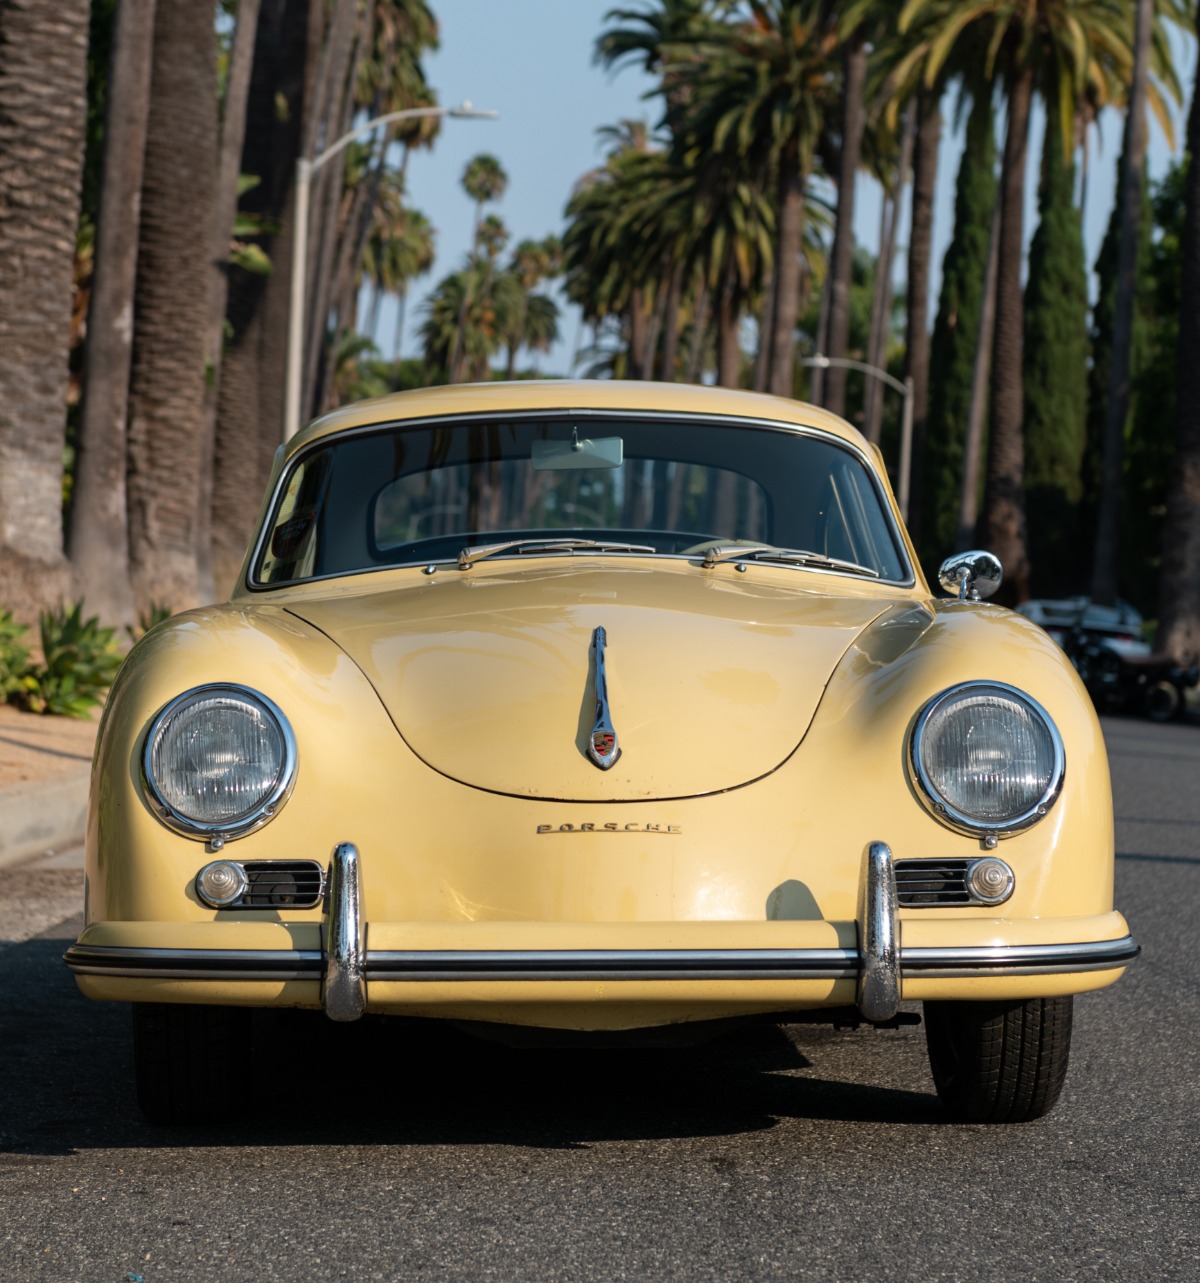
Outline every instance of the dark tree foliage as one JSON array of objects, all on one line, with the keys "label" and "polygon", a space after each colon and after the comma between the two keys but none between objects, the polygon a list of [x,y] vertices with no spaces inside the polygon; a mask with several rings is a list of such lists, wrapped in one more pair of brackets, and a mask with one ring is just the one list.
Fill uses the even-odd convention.
[{"label": "dark tree foliage", "polygon": [[[1104,422],[1109,390],[1120,224],[1119,204],[1114,206],[1107,231],[1095,264],[1098,285],[1091,326],[1091,366],[1088,379],[1086,438],[1082,470],[1083,492],[1079,508],[1082,545],[1090,557],[1094,542],[1103,453]],[[1137,387],[1145,364],[1148,325],[1153,314],[1147,266],[1150,258],[1153,218],[1147,189],[1140,221],[1141,237],[1138,253],[1138,296],[1133,322],[1131,360],[1131,405],[1126,437],[1136,412]],[[1125,166],[1123,155],[1118,165],[1117,190],[1121,189]]]},{"label": "dark tree foliage", "polygon": [[954,234],[943,261],[942,286],[932,346],[930,377],[930,400],[926,441],[921,556],[928,570],[954,550],[958,524],[964,442],[987,264],[990,230],[997,193],[996,158],[991,101],[985,95],[972,107],[956,191]]},{"label": "dark tree foliage", "polygon": [[1182,299],[1181,280],[1181,245],[1186,202],[1187,162],[1174,165],[1153,192],[1154,239],[1142,268],[1144,323],[1140,365],[1133,384],[1135,404],[1124,457],[1121,522],[1122,540],[1119,568],[1123,594],[1149,618],[1158,615],[1157,594],[1162,556],[1162,532],[1168,476],[1172,465],[1177,404],[1176,368]]},{"label": "dark tree foliage", "polygon": [[1061,128],[1054,117],[1048,120],[1043,148],[1038,227],[1031,244],[1026,292],[1023,360],[1026,500],[1032,590],[1035,596],[1058,596],[1081,589],[1088,573],[1089,549],[1078,542],[1078,505],[1082,495],[1081,466],[1085,439],[1088,366],[1087,282],[1080,212],[1074,201],[1074,166],[1064,154]]}]

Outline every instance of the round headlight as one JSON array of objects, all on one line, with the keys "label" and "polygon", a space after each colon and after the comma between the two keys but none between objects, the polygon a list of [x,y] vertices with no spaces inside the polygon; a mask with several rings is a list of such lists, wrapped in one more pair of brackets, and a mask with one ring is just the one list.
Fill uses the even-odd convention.
[{"label": "round headlight", "polygon": [[194,689],[173,700],[156,716],[148,731],[143,761],[145,779],[155,801],[157,814],[167,825],[189,835],[230,838],[244,835],[271,819],[288,795],[296,772],[295,740],[285,717],[273,703],[260,694],[239,686],[213,685]]},{"label": "round headlight", "polygon": [[1045,815],[1061,789],[1064,767],[1063,743],[1047,713],[1034,700],[1011,687],[998,683],[978,682],[951,688],[931,700],[918,719],[912,740],[912,764],[920,789],[937,816],[951,826],[972,834],[1004,835],[1025,828]]}]

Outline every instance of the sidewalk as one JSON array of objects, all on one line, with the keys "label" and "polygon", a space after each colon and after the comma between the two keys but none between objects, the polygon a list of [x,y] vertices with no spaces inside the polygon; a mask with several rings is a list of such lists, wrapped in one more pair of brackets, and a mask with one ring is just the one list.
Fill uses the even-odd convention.
[{"label": "sidewalk", "polygon": [[43,716],[21,712],[7,705],[0,705],[0,868],[50,850],[60,851],[81,841],[84,832],[90,764],[98,726],[98,715],[90,720]]}]

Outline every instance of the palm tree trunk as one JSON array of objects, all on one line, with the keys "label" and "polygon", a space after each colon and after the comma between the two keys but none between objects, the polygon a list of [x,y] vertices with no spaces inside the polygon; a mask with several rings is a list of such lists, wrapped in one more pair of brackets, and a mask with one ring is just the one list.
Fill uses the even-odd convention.
[{"label": "palm tree trunk", "polygon": [[121,0],[116,9],[108,84],[103,165],[83,379],[83,391],[68,544],[77,597],[86,597],[90,609],[111,624],[132,625],[135,617],[129,569],[126,491],[126,433],[141,184],[149,103],[155,0]]},{"label": "palm tree trunk", "polygon": [[1187,175],[1186,215],[1181,248],[1181,301],[1178,342],[1176,435],[1164,525],[1163,563],[1158,647],[1182,659],[1200,655],[1200,363],[1195,358],[1200,349],[1200,165],[1195,158],[1200,157],[1200,70],[1198,66],[1188,123],[1187,150],[1192,159]]},{"label": "palm tree trunk", "polygon": [[941,116],[937,91],[922,90],[917,101],[917,125],[914,146],[911,222],[909,239],[905,376],[912,378],[912,421],[909,526],[914,543],[920,547],[920,522],[924,447],[928,417],[931,332],[929,305],[933,239],[933,219],[941,129]]},{"label": "palm tree trunk", "polygon": [[1000,209],[998,204],[993,211],[989,240],[987,263],[972,375],[968,417],[964,435],[964,451],[956,551],[966,551],[974,544],[978,513],[979,480],[986,417],[987,393],[995,326],[996,290],[999,245]]},{"label": "palm tree trunk", "polygon": [[157,0],[150,105],[143,180],[129,408],[128,486],[130,561],[135,603],[140,611],[160,604],[178,610],[211,596],[212,584],[200,581],[197,551],[210,537],[209,511],[201,509],[202,472],[212,455],[203,433],[206,326],[210,279],[207,256],[190,252],[190,247],[211,245],[213,208],[201,194],[212,194],[216,179],[216,46],[213,13],[193,0]]},{"label": "palm tree trunk", "polygon": [[[1091,588],[1092,599],[1106,605],[1115,604],[1117,596],[1120,503],[1125,425],[1129,411],[1133,318],[1135,303],[1139,231],[1146,152],[1146,85],[1155,0],[1137,0],[1135,27],[1134,70],[1126,121],[1124,184],[1119,195],[1121,210],[1112,348],[1106,409],[1095,549]],[[1200,163],[1193,153],[1192,164]]]},{"label": "palm tree trunk", "polygon": [[308,0],[261,0],[240,170],[260,176],[260,184],[244,196],[242,206],[281,229],[266,234],[260,242],[277,269],[268,277],[234,270],[229,279],[227,314],[232,331],[224,354],[218,395],[212,507],[214,583],[222,595],[230,589],[238,572],[276,449],[282,439],[287,320],[292,285],[284,265],[290,263],[295,156],[300,152],[302,124],[312,95],[321,42],[323,6]]},{"label": "palm tree trunk", "polygon": [[793,395],[795,332],[802,278],[802,256],[807,177],[794,154],[786,154],[781,162],[778,249],[775,270],[775,297],[768,387],[772,393],[789,397]]},{"label": "palm tree trunk", "polygon": [[764,272],[760,315],[758,319],[758,349],[756,355],[754,379],[754,391],[766,392],[769,372],[774,299],[774,267],[768,267]]},{"label": "palm tree trunk", "polygon": [[[881,205],[880,246],[877,262],[867,362],[879,369],[886,368],[888,338],[890,333],[893,298],[893,270],[900,203],[907,184],[914,142],[912,110],[906,112],[902,128],[900,156],[895,181],[895,189],[890,198],[885,191]],[[864,416],[864,432],[870,442],[879,444],[882,427],[883,387],[880,380],[868,378],[865,393]]]},{"label": "palm tree trunk", "polygon": [[700,378],[708,323],[709,299],[709,287],[706,273],[698,270],[697,277],[696,295],[693,306],[692,338],[690,348],[686,381],[691,384],[697,383]]},{"label": "palm tree trunk", "polygon": [[660,375],[661,381],[674,382],[677,377],[676,367],[678,355],[684,268],[682,260],[677,258],[673,265],[668,288],[661,355]]},{"label": "palm tree trunk", "polygon": [[[202,434],[210,455],[201,471],[200,512],[211,515],[218,393],[225,342],[225,322],[231,265],[228,255],[237,213],[240,164],[245,136],[247,107],[261,0],[238,0],[234,37],[230,52],[228,78],[220,128],[215,196],[212,209],[211,256],[207,334],[207,372],[202,413]],[[208,537],[198,546],[200,582],[214,584],[212,540]]]},{"label": "palm tree trunk", "polygon": [[720,387],[737,388],[740,382],[741,356],[739,334],[741,291],[738,283],[736,265],[730,255],[723,270],[717,310],[718,342],[718,359],[717,382]]},{"label": "palm tree trunk", "polygon": [[[344,157],[339,155],[330,160],[313,183],[312,220],[309,255],[309,295],[306,307],[306,355],[302,401],[302,417],[316,410],[324,381],[323,355],[328,341],[328,320],[336,267],[336,244],[344,182]],[[350,127],[353,110],[351,81],[361,38],[361,21],[355,0],[338,0],[331,19],[321,95],[325,110],[322,117],[310,123],[317,153],[332,144]]]},{"label": "palm tree trunk", "polygon": [[[867,63],[866,48],[861,31],[847,48],[842,101],[842,141],[838,180],[838,201],[831,269],[829,322],[825,354],[832,357],[845,358],[848,350],[851,281],[853,268],[855,191],[865,119],[863,95]],[[845,415],[846,369],[831,366],[826,374],[824,391],[826,408],[839,415]]]},{"label": "palm tree trunk", "polygon": [[985,542],[1003,564],[1006,576],[998,598],[1001,604],[1014,605],[1029,598],[1029,575],[1024,504],[1023,391],[1022,366],[1023,330],[1023,301],[1021,278],[1023,251],[1023,214],[1029,119],[1033,86],[1032,71],[1024,71],[1009,89],[1008,119],[1002,168],[996,291],[996,311],[989,410],[989,441],[984,520]]},{"label": "palm tree trunk", "polygon": [[89,7],[85,0],[0,0],[0,157],[0,313],[0,602],[26,619],[62,600],[69,590],[69,568],[63,554],[62,486],[75,237],[79,214],[86,105],[86,61]]}]

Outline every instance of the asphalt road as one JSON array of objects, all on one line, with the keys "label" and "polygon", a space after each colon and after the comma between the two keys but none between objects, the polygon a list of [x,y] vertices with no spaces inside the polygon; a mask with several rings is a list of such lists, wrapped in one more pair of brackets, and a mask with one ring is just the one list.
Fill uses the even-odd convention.
[{"label": "asphalt road", "polygon": [[83,1001],[59,958],[79,919],[59,922],[77,872],[44,866],[4,871],[0,886],[4,1002],[0,1017],[0,1281],[361,1280],[1200,1280],[1200,1111],[1196,1108],[1200,1051],[1200,727],[1107,720],[1118,816],[1118,896],[1145,954],[1115,988],[1079,1000],[1068,1089],[1051,1117],[1022,1127],[959,1126],[945,1121],[931,1090],[921,1029],[848,1033],[764,1030],[689,1052],[528,1053],[402,1028],[281,1023],[259,1096],[229,1100],[230,1126],[213,1130],[155,1129],[142,1122],[132,1098],[127,1010]]}]

